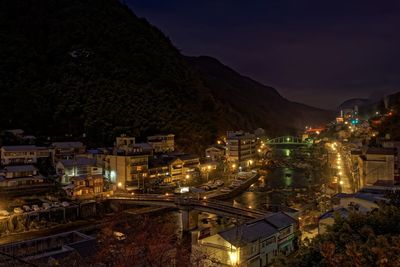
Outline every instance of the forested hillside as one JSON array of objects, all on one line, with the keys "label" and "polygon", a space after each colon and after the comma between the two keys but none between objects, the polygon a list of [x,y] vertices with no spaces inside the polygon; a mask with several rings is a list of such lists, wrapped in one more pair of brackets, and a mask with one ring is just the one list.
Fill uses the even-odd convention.
[{"label": "forested hillside", "polygon": [[[233,95],[222,93],[218,89],[228,92],[230,88],[219,88],[219,84],[210,84],[209,77],[200,77],[204,72],[192,67],[164,34],[116,0],[6,0],[0,2],[0,103],[2,110],[0,117],[0,128],[22,128],[36,136],[71,136],[76,139],[84,136],[89,145],[109,145],[117,134],[123,133],[141,136],[157,133],[176,133],[179,147],[188,148],[209,144],[219,134],[228,129],[242,129],[252,130],[257,127],[263,127],[269,130],[282,130],[299,127],[300,123],[284,117],[280,123],[270,121],[273,115],[287,110],[291,113],[301,114],[305,110],[319,121],[326,119],[326,112],[297,104],[297,109],[286,100],[278,103],[268,102],[268,97],[259,98],[253,95],[252,82],[239,84],[234,89]],[[240,106],[235,99],[244,99]],[[264,90],[259,86],[258,93]],[[281,97],[275,92],[276,98]],[[251,102],[258,99],[257,103]]]}]

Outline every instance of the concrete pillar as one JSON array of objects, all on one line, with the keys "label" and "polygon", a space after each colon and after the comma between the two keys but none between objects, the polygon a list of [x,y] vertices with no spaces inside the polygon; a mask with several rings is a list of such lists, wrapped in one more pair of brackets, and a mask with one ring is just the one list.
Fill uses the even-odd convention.
[{"label": "concrete pillar", "polygon": [[182,230],[185,232],[195,229],[198,227],[198,216],[199,212],[194,210],[184,209],[182,209],[181,212],[181,216]]}]

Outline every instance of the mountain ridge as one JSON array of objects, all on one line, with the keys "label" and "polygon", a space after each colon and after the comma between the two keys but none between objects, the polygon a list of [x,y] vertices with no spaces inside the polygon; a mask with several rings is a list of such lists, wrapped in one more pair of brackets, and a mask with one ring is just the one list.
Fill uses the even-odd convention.
[{"label": "mountain ridge", "polygon": [[[192,62],[182,55],[165,35],[146,20],[138,17],[126,6],[115,0],[8,0],[0,2],[0,104],[6,112],[0,116],[1,129],[21,128],[40,137],[55,136],[82,139],[91,146],[111,144],[116,136],[122,133],[138,136],[160,133],[176,133],[178,148],[193,150],[200,149],[228,130],[235,129],[253,130],[258,127],[265,127],[271,134],[301,129],[303,121],[292,119],[302,113],[303,118],[317,116],[320,123],[329,117],[326,112],[299,104],[288,104],[275,89],[265,86],[238,73],[215,60],[214,70],[195,68]],[[264,100],[275,98],[277,103],[262,101],[253,94],[261,94]],[[278,111],[285,115],[285,121],[275,122]],[[252,92],[251,99],[245,92]],[[251,105],[242,105],[250,100]],[[290,112],[283,110],[286,106]],[[212,79],[212,73],[217,75]]]}]

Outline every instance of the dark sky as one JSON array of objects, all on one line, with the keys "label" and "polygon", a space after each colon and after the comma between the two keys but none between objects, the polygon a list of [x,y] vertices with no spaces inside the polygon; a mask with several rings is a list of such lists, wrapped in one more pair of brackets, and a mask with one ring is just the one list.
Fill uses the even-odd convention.
[{"label": "dark sky", "polygon": [[241,0],[125,0],[138,16],[147,18],[151,23],[161,29],[185,55],[207,55],[212,56],[241,73],[261,82],[275,87],[284,96],[292,100],[326,108],[333,108],[348,98],[359,97],[368,97],[373,94],[400,91],[400,1],[396,0],[333,0]]}]

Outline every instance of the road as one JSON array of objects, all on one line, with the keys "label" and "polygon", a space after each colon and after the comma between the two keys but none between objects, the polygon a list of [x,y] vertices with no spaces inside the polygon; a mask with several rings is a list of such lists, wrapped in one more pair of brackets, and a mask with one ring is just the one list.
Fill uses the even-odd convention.
[{"label": "road", "polygon": [[[337,177],[338,189],[339,192],[351,194],[354,193],[354,187],[352,177],[350,174],[349,166],[349,162],[350,158],[342,152],[342,143],[335,141],[330,148],[330,167],[331,165],[336,172],[332,174]],[[336,178],[331,177],[334,179]]]}]

